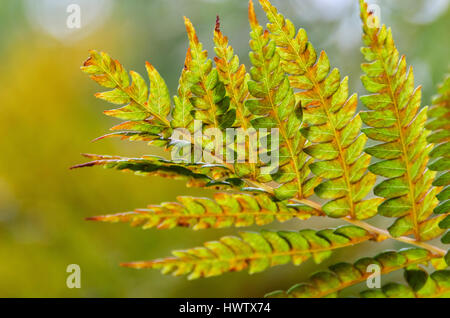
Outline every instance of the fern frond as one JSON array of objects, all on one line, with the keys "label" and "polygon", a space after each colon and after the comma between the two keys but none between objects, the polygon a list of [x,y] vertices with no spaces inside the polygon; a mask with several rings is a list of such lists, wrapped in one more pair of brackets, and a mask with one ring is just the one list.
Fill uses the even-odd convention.
[{"label": "fern frond", "polygon": [[307,197],[313,194],[313,189],[317,183],[317,179],[307,179],[309,172],[307,165],[306,155],[302,153],[305,139],[298,133],[302,123],[301,114],[301,108],[295,102],[294,92],[290,86],[289,80],[280,64],[280,57],[276,50],[276,43],[269,38],[269,33],[260,26],[256,17],[252,1],[249,3],[249,18],[251,29],[250,35],[251,39],[250,44],[251,49],[250,58],[253,66],[250,72],[252,80],[248,82],[249,91],[253,99],[246,101],[246,107],[257,117],[251,121],[254,128],[278,128],[280,135],[280,163],[279,171],[273,176],[275,181],[281,184],[275,191],[275,195],[281,199],[285,199],[295,197],[300,198]]},{"label": "fern frond", "polygon": [[371,111],[361,112],[361,118],[370,128],[364,129],[364,133],[370,138],[382,142],[365,150],[369,154],[382,160],[370,166],[369,170],[388,179],[374,187],[374,194],[388,199],[378,207],[378,212],[384,216],[397,218],[396,222],[388,229],[393,236],[399,236],[412,232],[418,241],[431,239],[443,233],[435,228],[437,219],[428,220],[438,202],[436,198],[437,189],[431,186],[436,173],[426,169],[428,158],[432,145],[428,145],[426,140],[428,133],[424,128],[427,117],[427,107],[419,111],[421,100],[421,87],[414,89],[414,77],[412,68],[407,68],[405,57],[400,56],[393,39],[391,30],[384,25],[379,28],[377,20],[369,22],[373,14],[367,11],[367,5],[364,1],[360,0],[364,34],[362,39],[367,47],[363,48],[362,52],[365,58],[369,63],[362,64],[362,69],[367,74],[362,77],[362,81],[366,89],[373,94],[361,97],[361,101]]},{"label": "fern frond", "polygon": [[144,156],[141,158],[128,158],[116,156],[107,156],[88,154],[84,154],[84,156],[93,160],[86,163],[73,166],[71,169],[96,166],[102,166],[107,169],[113,169],[121,171],[133,172],[138,175],[149,176],[157,176],[165,178],[188,181],[188,186],[197,187],[213,186],[217,188],[224,188],[237,186],[239,187],[244,185],[242,181],[231,174],[227,168],[217,164],[213,165],[198,163],[187,164],[181,163],[175,163],[156,156]]},{"label": "fern frond", "polygon": [[186,60],[188,71],[186,74],[186,79],[190,84],[190,90],[192,94],[190,101],[195,110],[195,119],[203,121],[205,124],[215,128],[224,129],[232,126],[235,121],[236,115],[236,111],[230,108],[230,99],[226,94],[225,86],[219,79],[219,75],[217,69],[213,67],[213,61],[209,59],[207,51],[203,50],[203,46],[199,41],[194,27],[189,19],[185,17],[185,23],[190,45],[190,52],[191,58]]},{"label": "fern frond", "polygon": [[[92,50],[89,57],[84,63],[81,69],[100,85],[113,90],[95,94],[96,97],[117,105],[126,105],[116,109],[110,110],[103,112],[107,115],[121,119],[130,121],[119,129],[127,130],[131,132],[115,133],[115,135],[124,137],[141,135],[145,140],[153,140],[155,136],[169,136],[171,132],[169,120],[167,118],[170,112],[170,97],[166,84],[159,74],[151,64],[146,61],[146,67],[150,83],[150,90],[141,75],[131,70],[130,77],[126,70],[118,61],[111,58],[108,54]],[[147,125],[151,125],[150,129]]]},{"label": "fern frond", "polygon": [[232,236],[223,237],[218,241],[208,242],[202,247],[173,252],[174,257],[149,261],[122,264],[123,266],[135,268],[148,268],[161,269],[163,274],[184,275],[189,274],[189,279],[215,276],[234,271],[241,271],[248,268],[250,274],[261,272],[272,266],[281,265],[291,262],[297,266],[312,257],[316,263],[320,263],[331,255],[333,250],[353,245],[367,241],[374,238],[366,230],[353,226],[344,226],[336,229],[328,229],[319,231],[309,230],[304,230],[297,232],[283,232],[263,231],[259,233],[247,232],[240,233],[241,238]]},{"label": "fern frond", "polygon": [[422,264],[426,264],[435,257],[432,253],[424,249],[416,248],[409,248],[398,251],[386,251],[372,258],[367,257],[360,259],[353,264],[345,263],[338,263],[329,267],[329,271],[324,271],[318,272],[312,275],[307,282],[298,284],[294,286],[287,291],[275,291],[265,296],[272,298],[311,298],[338,297],[341,290],[365,281],[374,273],[366,271],[369,265],[374,264],[380,266],[380,274],[382,275],[405,268],[411,268],[415,265]]},{"label": "fern frond", "polygon": [[340,79],[339,69],[333,69],[330,73],[330,63],[324,50],[318,58],[312,43],[308,41],[305,29],[300,29],[296,35],[295,28],[290,20],[286,19],[266,0],[259,0],[270,22],[268,26],[272,38],[275,43],[285,71],[289,74],[289,79],[292,87],[302,90],[296,93],[296,98],[302,105],[306,126],[301,131],[305,138],[314,144],[303,150],[309,155],[317,160],[309,166],[314,174],[327,180],[315,188],[315,192],[320,198],[333,200],[323,206],[324,213],[332,217],[342,217],[349,216],[356,219],[368,219],[377,213],[377,208],[382,200],[378,198],[367,200],[363,200],[371,190],[376,180],[376,175],[366,171],[371,159],[368,154],[362,154],[366,141],[366,137],[360,133],[362,123],[360,117],[356,115],[357,95],[348,96],[348,78]]},{"label": "fern frond", "polygon": [[[433,210],[437,214],[445,214],[450,212],[450,160],[450,77],[448,74],[443,83],[438,90],[438,95],[434,97],[432,106],[428,112],[428,116],[432,119],[426,124],[426,128],[432,131],[426,141],[437,144],[429,154],[430,158],[434,161],[429,165],[429,169],[441,173],[434,179],[433,186],[444,187],[437,196],[441,203]],[[438,225],[443,229],[450,229],[450,216],[448,216]],[[447,231],[445,235],[441,238],[442,243],[450,244],[450,231]]]},{"label": "fern frond", "polygon": [[[88,220],[115,223],[128,223],[132,226],[163,229],[186,227],[196,230],[211,228],[242,227],[320,216],[339,218],[351,225],[321,230],[241,232],[239,236],[226,236],[198,247],[173,252],[173,257],[121,264],[126,267],[160,269],[164,274],[187,275],[189,279],[215,276],[230,272],[248,270],[250,274],[266,271],[269,267],[291,263],[297,266],[311,258],[319,265],[336,250],[369,241],[379,242],[390,239],[417,247],[382,253],[372,258],[366,257],[352,263],[339,263],[312,275],[307,282],[296,285],[289,290],[271,293],[267,297],[338,297],[344,289],[369,279],[368,265],[378,264],[383,275],[403,268],[408,286],[387,283],[382,289],[362,292],[361,297],[450,297],[450,252],[426,242],[443,234],[450,225],[448,155],[450,121],[449,102],[449,78],[442,86],[432,108],[420,110],[421,88],[414,89],[413,73],[395,47],[391,31],[377,23],[364,1],[360,0],[365,46],[361,51],[368,63],[363,64],[363,84],[372,95],[360,97],[369,111],[357,113],[357,94],[349,95],[348,77],[342,79],[338,69],[332,69],[325,51],[317,54],[304,29],[297,30],[268,0],[259,0],[269,20],[266,31],[258,22],[252,0],[248,12],[250,27],[250,60],[253,66],[248,74],[221,29],[218,16],[214,32],[215,66],[200,42],[190,19],[184,18],[189,44],[173,108],[166,83],[150,63],[146,62],[149,84],[136,71],[128,73],[122,65],[105,53],[93,51],[81,69],[96,82],[111,90],[95,94],[99,98],[121,107],[104,112],[123,121],[98,140],[111,137],[144,141],[173,152],[182,147],[182,154],[199,163],[148,156],[133,158],[113,156],[86,155],[91,161],[72,168],[96,166],[148,176],[157,176],[187,181],[187,185],[231,191],[215,194],[213,198],[178,196],[176,202],[165,202],[129,212],[92,217]],[[397,218],[388,231],[363,221],[377,214]],[[229,128],[242,128],[248,140],[235,133],[234,140],[228,140]],[[198,150],[209,152],[217,164],[204,164]],[[279,158],[278,165],[269,166],[263,157]],[[364,150],[368,138],[382,142]],[[314,194],[327,201],[323,204],[307,199]],[[437,271],[430,275],[420,266],[429,264]],[[366,199],[372,189],[379,198]],[[386,178],[374,188],[378,175]],[[450,243],[448,231],[441,242]],[[224,147],[227,151],[225,161],[221,157]],[[434,119],[427,124],[427,112]],[[258,147],[258,159],[251,151]],[[185,145],[195,152],[186,154]],[[238,157],[232,165],[229,156]],[[380,160],[371,165],[372,156]],[[364,122],[370,128],[361,129]],[[429,157],[435,160],[429,166]]]},{"label": "fern frond", "polygon": [[151,205],[146,209],[139,209],[131,212],[87,218],[91,220],[113,223],[121,222],[126,223],[146,229],[156,227],[160,229],[171,229],[175,227],[189,227],[195,230],[210,228],[224,228],[233,226],[240,227],[247,227],[255,224],[259,226],[265,225],[275,221],[284,222],[296,218],[305,220],[314,215],[321,215],[317,210],[305,205],[292,205],[281,201],[275,202],[272,197],[266,194],[249,195],[241,193],[237,194],[216,193],[213,199],[182,196],[177,198],[178,202],[166,202],[159,205]]},{"label": "fern frond", "polygon": [[396,283],[390,283],[383,286],[381,290],[376,290],[374,289],[365,291],[361,293],[361,297],[366,298],[450,298],[450,270],[439,270],[428,276],[422,288],[417,291],[415,291],[413,286],[407,286]]}]

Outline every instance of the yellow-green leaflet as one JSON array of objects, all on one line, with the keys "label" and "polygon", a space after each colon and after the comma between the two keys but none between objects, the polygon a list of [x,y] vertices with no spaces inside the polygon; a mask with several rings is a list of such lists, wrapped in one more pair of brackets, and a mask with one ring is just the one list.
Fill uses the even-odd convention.
[{"label": "yellow-green leaflet", "polygon": [[360,228],[352,226],[346,226],[331,230],[314,231],[310,230],[304,230],[297,232],[283,232],[263,231],[259,233],[253,232],[240,232],[240,237],[232,236],[223,237],[219,241],[207,242],[204,246],[185,250],[173,251],[174,257],[142,262],[125,263],[123,266],[135,268],[151,268],[160,269],[164,274],[183,275],[189,275],[188,279],[193,279],[220,275],[226,272],[248,270],[250,274],[261,272],[270,267],[285,264],[289,262],[298,265],[312,257],[316,263],[320,263],[330,256],[333,250],[367,241],[373,237],[368,232]]},{"label": "yellow-green leaflet", "polygon": [[321,215],[317,210],[305,205],[293,205],[285,201],[276,201],[270,196],[266,194],[241,194],[215,193],[214,199],[183,196],[178,197],[178,202],[166,202],[159,205],[150,205],[145,209],[136,209],[135,211],[87,218],[91,220],[113,223],[124,222],[147,229],[155,227],[159,229],[171,229],[177,227],[189,227],[195,230],[210,228],[243,227],[254,225],[262,226],[276,221],[285,222],[294,218],[305,220],[314,215]]}]

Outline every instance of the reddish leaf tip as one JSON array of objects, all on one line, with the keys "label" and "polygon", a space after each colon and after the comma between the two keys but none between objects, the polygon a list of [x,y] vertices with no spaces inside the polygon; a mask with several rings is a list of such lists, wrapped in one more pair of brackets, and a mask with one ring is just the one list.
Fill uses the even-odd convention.
[{"label": "reddish leaf tip", "polygon": [[87,163],[86,163],[75,165],[69,168],[70,170],[86,167],[94,166],[95,164],[95,162],[89,162]]},{"label": "reddish leaf tip", "polygon": [[216,32],[220,32],[220,19],[219,15],[216,15],[216,19],[215,30]]},{"label": "reddish leaf tip", "polygon": [[98,217],[87,217],[83,219],[86,221],[97,221],[101,219]]}]

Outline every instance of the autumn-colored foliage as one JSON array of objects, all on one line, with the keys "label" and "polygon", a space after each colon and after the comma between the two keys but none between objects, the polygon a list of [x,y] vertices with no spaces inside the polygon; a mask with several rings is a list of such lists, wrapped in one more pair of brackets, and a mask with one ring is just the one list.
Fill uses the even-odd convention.
[{"label": "autumn-colored foliage", "polygon": [[[176,96],[171,98],[165,81],[150,63],[145,63],[150,84],[136,72],[128,72],[119,62],[103,52],[92,51],[81,69],[107,90],[95,96],[120,107],[104,113],[125,121],[112,128],[113,133],[99,138],[116,137],[133,141],[143,141],[172,152],[181,142],[171,137],[174,131],[181,128],[189,135],[198,132],[194,121],[201,121],[203,130],[214,128],[224,132],[227,128],[279,129],[279,168],[269,173],[261,173],[265,163],[217,161],[213,164],[201,161],[185,162],[152,156],[133,158],[114,156],[86,155],[91,161],[75,167],[97,166],[140,174],[187,180],[187,185],[220,190],[212,198],[181,196],[174,202],[166,202],[130,212],[88,218],[95,221],[128,223],[144,228],[171,229],[177,227],[187,227],[197,230],[212,228],[262,226],[276,221],[285,222],[295,218],[303,220],[313,217],[334,218],[348,224],[335,228],[315,230],[242,232],[237,236],[226,236],[198,247],[173,252],[173,256],[156,260],[124,263],[126,267],[160,269],[164,274],[187,275],[189,279],[216,276],[229,272],[247,270],[251,274],[291,262],[297,266],[311,258],[319,265],[336,250],[369,241],[395,240],[411,246],[407,248],[364,257],[354,263],[339,263],[315,274],[306,282],[296,285],[289,290],[270,293],[269,297],[338,297],[341,290],[364,281],[368,278],[367,266],[378,265],[382,274],[404,269],[407,286],[396,282],[385,284],[382,289],[361,292],[361,297],[450,297],[449,253],[432,239],[441,238],[443,243],[449,244],[449,133],[450,129],[449,78],[445,80],[430,108],[422,107],[421,87],[415,88],[413,70],[396,48],[391,31],[368,10],[365,2],[360,0],[364,47],[361,51],[364,57],[362,83],[369,94],[360,97],[350,92],[348,78],[332,67],[326,52],[316,52],[304,29],[298,29],[267,0],[259,0],[269,22],[265,29],[259,23],[251,0],[249,7],[251,68],[243,66],[221,29],[219,17],[213,30],[216,57],[212,60],[204,49],[190,20],[185,18],[189,44]],[[374,226],[369,219],[377,215],[395,219],[387,230]],[[435,271],[429,274],[424,265],[431,263]],[[358,100],[365,106],[364,111],[357,112]],[[209,148],[209,143],[202,143],[201,148]],[[189,147],[194,147],[194,140],[189,140]]]}]

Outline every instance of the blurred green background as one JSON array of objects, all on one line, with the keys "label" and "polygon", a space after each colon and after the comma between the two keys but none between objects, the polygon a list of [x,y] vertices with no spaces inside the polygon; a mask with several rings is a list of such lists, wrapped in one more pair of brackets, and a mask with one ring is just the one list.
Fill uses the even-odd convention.
[{"label": "blurred green background", "polygon": [[[250,276],[244,272],[190,282],[183,277],[163,276],[157,271],[120,268],[119,262],[152,259],[169,255],[172,249],[188,248],[239,231],[235,229],[194,232],[186,229],[163,231],[134,229],[126,225],[115,225],[86,222],[85,217],[128,210],[175,199],[177,195],[210,195],[210,192],[185,188],[184,183],[154,177],[145,178],[97,168],[69,171],[69,166],[83,162],[80,153],[114,154],[127,156],[161,153],[143,143],[132,143],[109,139],[93,143],[89,141],[107,132],[117,121],[101,114],[109,106],[92,96],[100,88],[79,71],[79,67],[86,57],[89,49],[104,50],[119,60],[126,68],[144,74],[144,61],[149,60],[165,78],[172,94],[175,93],[187,46],[182,16],[191,18],[205,47],[212,52],[212,35],[216,14],[221,16],[223,32],[229,36],[242,61],[248,65],[248,45],[247,0],[131,0],[127,1],[35,0],[24,1],[4,0],[0,6],[0,230],[0,297],[244,297],[261,296],[272,290],[286,288],[305,279],[316,266],[310,261],[299,267],[288,265],[271,269],[261,274]],[[436,85],[447,70],[448,63],[450,19],[449,0],[408,0],[380,1],[382,22],[392,26],[398,47],[415,69],[416,83],[424,86],[424,105],[428,103]],[[360,81],[360,28],[356,0],[273,0],[274,4],[299,27],[304,27],[317,50],[325,49],[333,65],[340,68],[342,74],[349,75],[352,90],[362,93]],[[321,270],[337,260],[353,261],[361,251],[402,246],[387,242],[379,245],[368,243],[350,250],[339,250],[333,258],[320,265]],[[265,227],[281,229],[319,228],[340,223],[314,218],[304,223],[294,221]],[[70,264],[79,264],[81,268],[81,289],[66,288],[66,267]],[[66,8],[71,2],[81,6],[81,29],[68,29]],[[267,22],[258,7],[260,22]]]}]

